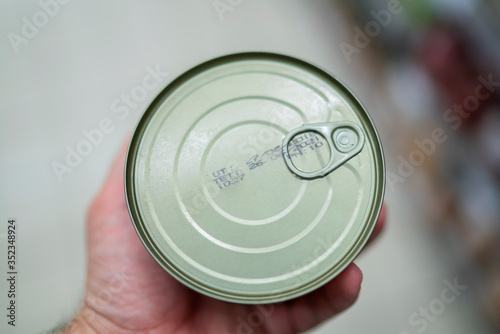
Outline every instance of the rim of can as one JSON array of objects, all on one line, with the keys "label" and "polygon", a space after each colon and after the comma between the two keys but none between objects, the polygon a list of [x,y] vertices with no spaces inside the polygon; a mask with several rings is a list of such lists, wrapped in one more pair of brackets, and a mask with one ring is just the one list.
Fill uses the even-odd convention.
[{"label": "rim of can", "polygon": [[[341,273],[346,267],[352,263],[362,250],[369,238],[380,214],[385,193],[385,164],[383,150],[377,131],[370,116],[360,101],[342,81],[322,68],[300,59],[286,55],[266,52],[243,52],[221,56],[204,62],[186,71],[172,81],[155,97],[141,117],[130,140],[126,156],[124,178],[124,188],[127,206],[134,227],[143,244],[156,261],[161,266],[176,279],[194,290],[206,295],[225,301],[246,304],[259,304],[279,302],[295,298],[317,289]],[[366,123],[362,130],[369,132],[374,145],[374,158],[377,162],[379,167],[375,179],[377,190],[365,222],[363,231],[349,251],[333,269],[314,280],[297,288],[272,294],[254,295],[239,295],[213,288],[195,280],[171,264],[168,259],[157,246],[149,234],[141,217],[136,200],[134,179],[135,171],[135,163],[140,142],[145,131],[155,113],[168,96],[180,86],[198,74],[217,66],[240,60],[266,60],[277,61],[300,67],[319,75],[325,82],[341,92],[362,121]]]}]

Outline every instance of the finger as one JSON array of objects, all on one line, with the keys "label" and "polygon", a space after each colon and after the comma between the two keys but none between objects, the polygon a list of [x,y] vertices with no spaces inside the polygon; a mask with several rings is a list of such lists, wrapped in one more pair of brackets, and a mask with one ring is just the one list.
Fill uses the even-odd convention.
[{"label": "finger", "polygon": [[125,162],[128,145],[128,140],[126,140],[115,159],[109,172],[106,181],[93,201],[89,210],[89,220],[95,220],[96,216],[105,217],[111,214],[117,210],[126,206],[124,190],[124,174]]},{"label": "finger", "polygon": [[[351,264],[340,274],[332,280],[320,288],[304,296],[298,298],[289,302],[281,303],[276,306],[276,311],[282,311],[282,307],[286,313],[294,332],[302,332],[311,329],[323,321],[336,315],[348,308],[356,301],[360,291],[362,279],[362,272],[355,264]],[[275,328],[277,333],[280,332],[280,324],[276,321],[270,320],[267,325],[270,332]],[[274,317],[274,320],[279,320],[282,317]]]},{"label": "finger", "polygon": [[368,243],[370,243],[379,236],[383,229],[386,224],[387,211],[385,203],[381,209],[379,216],[373,231],[368,241]]},{"label": "finger", "polygon": [[355,264],[351,264],[338,276],[324,286],[313,292],[303,297],[296,300],[291,306],[291,312],[296,322],[295,324],[298,331],[305,331],[317,325],[323,321],[340,313],[352,305],[357,299],[361,288],[361,284],[363,277],[361,270]]},{"label": "finger", "polygon": [[124,188],[124,174],[125,162],[128,146],[128,139],[122,146],[119,153],[116,157],[111,168],[106,181],[103,186],[101,190],[100,195],[108,196],[111,194],[115,194],[119,192],[123,192]]}]

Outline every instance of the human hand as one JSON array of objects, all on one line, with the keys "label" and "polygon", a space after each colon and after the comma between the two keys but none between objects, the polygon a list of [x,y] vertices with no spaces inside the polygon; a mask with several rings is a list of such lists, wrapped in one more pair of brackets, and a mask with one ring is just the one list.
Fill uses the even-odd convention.
[{"label": "human hand", "polygon": [[[296,333],[305,331],[334,316],[351,306],[359,294],[362,277],[360,269],[354,264],[349,265],[343,272],[319,289],[294,300],[266,305],[245,305],[226,302],[205,296],[186,287],[171,276],[158,264],[148,252],[137,235],[129,216],[124,193],[123,174],[126,149],[123,149],[116,160],[105,184],[91,206],[87,219],[87,240],[88,262],[86,289],[83,306],[75,318],[62,332],[68,334],[85,333],[142,334],[233,333],[257,334],[262,333]],[[383,208],[370,240],[377,236],[383,227],[385,219],[385,209]]]}]

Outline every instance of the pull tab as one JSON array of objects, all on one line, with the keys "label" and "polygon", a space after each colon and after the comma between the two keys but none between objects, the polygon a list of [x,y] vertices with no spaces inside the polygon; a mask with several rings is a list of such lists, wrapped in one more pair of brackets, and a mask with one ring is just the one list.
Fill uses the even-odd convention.
[{"label": "pull tab", "polygon": [[[324,177],[352,158],[360,152],[364,145],[365,140],[363,132],[359,126],[351,122],[344,121],[342,122],[320,123],[310,124],[306,124],[294,129],[287,134],[283,140],[283,147],[282,145],[283,156],[287,165],[291,172],[304,179],[312,179],[320,177]],[[315,132],[321,134],[327,141],[330,151],[330,158],[327,164],[319,170],[314,172],[305,172],[298,169],[291,160],[288,149],[290,142],[298,135],[307,132]]]}]

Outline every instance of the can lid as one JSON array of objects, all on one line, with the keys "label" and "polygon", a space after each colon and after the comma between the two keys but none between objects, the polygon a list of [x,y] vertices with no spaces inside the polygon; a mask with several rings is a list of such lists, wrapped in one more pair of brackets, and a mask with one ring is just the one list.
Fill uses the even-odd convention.
[{"label": "can lid", "polygon": [[293,298],[317,288],[341,272],[360,252],[375,224],[382,204],[385,176],[382,150],[375,128],[363,107],[345,86],[327,73],[305,62],[285,56],[265,53],[246,53],[221,57],[198,66],[177,78],[154,100],[140,121],[131,141],[126,166],[125,180],[127,201],[134,226],[143,242],[152,255],[166,270],[183,283],[198,291],[223,300],[245,303],[268,303]]}]

